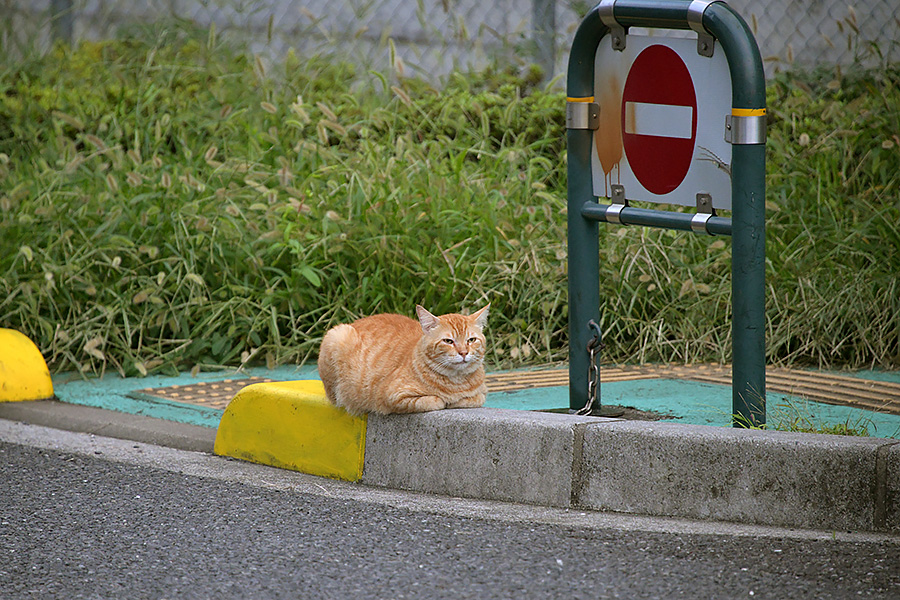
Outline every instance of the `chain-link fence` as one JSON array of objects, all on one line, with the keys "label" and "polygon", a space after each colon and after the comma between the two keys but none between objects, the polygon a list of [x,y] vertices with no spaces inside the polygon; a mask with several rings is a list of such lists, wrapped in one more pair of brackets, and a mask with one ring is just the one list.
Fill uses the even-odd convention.
[{"label": "chain-link fence", "polygon": [[[109,38],[125,27],[170,19],[187,20],[205,28],[214,23],[217,30],[248,43],[252,51],[278,56],[290,46],[301,52],[326,52],[352,58],[372,68],[387,69],[393,56],[395,67],[435,77],[457,69],[478,68],[492,61],[518,63],[535,62],[554,74],[564,73],[568,47],[578,23],[594,1],[575,0],[132,0],[0,0],[2,50],[9,57],[47,48],[55,39],[76,40]],[[895,60],[900,53],[897,49],[900,26],[900,2],[896,0],[861,0],[851,6],[843,0],[731,0],[730,4],[744,16],[754,30],[769,73],[789,65],[848,64],[856,60]]]}]

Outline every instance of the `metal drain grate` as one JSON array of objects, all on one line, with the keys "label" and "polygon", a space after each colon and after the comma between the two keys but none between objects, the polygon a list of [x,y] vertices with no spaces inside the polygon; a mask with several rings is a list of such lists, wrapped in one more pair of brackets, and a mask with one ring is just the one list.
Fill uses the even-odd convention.
[{"label": "metal drain grate", "polygon": [[224,409],[237,392],[249,385],[277,381],[269,378],[259,377],[245,377],[247,378],[228,379],[220,381],[202,382],[158,388],[146,388],[134,391],[132,396],[158,398],[172,401],[200,405],[213,408]]},{"label": "metal drain grate", "polygon": [[[489,392],[512,392],[527,389],[560,386],[568,386],[568,369],[548,369],[546,370],[522,371],[499,373],[490,373],[486,375],[486,382]],[[608,367],[601,367],[601,382],[629,381],[643,379],[656,378],[660,376],[648,370],[635,367]]]},{"label": "metal drain grate", "polygon": [[[851,406],[878,412],[900,415],[900,383],[877,381],[833,374],[781,368],[769,368],[766,372],[767,391],[829,404]],[[637,367],[601,367],[601,383],[660,378],[726,385],[731,386],[731,367],[726,365],[657,366]],[[523,389],[568,385],[568,371],[564,369],[553,369],[489,374],[486,381],[490,392],[511,392]]]},{"label": "metal drain grate", "polygon": [[[900,415],[900,384],[891,382],[877,381],[833,374],[792,369],[770,368],[766,372],[766,387],[768,392],[773,392],[829,404],[850,406],[878,412]],[[707,365],[684,367],[665,367],[661,369],[662,377],[731,385],[731,366]]]}]

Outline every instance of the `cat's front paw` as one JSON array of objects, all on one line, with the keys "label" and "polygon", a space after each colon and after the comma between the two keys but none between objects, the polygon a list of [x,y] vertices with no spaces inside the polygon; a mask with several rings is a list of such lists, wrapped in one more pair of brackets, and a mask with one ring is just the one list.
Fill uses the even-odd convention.
[{"label": "cat's front paw", "polygon": [[441,398],[430,394],[423,396],[408,396],[393,402],[385,413],[397,413],[402,414],[428,412],[444,409],[447,403]]},{"label": "cat's front paw", "polygon": [[485,399],[485,394],[478,394],[474,396],[463,398],[454,403],[448,403],[446,408],[474,408],[483,406]]}]

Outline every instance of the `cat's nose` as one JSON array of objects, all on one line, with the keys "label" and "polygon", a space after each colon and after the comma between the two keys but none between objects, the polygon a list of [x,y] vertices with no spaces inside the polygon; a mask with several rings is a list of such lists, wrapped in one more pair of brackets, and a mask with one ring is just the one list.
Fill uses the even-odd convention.
[{"label": "cat's nose", "polygon": [[468,349],[466,348],[461,348],[457,347],[457,351],[460,356],[465,357],[468,353]]}]

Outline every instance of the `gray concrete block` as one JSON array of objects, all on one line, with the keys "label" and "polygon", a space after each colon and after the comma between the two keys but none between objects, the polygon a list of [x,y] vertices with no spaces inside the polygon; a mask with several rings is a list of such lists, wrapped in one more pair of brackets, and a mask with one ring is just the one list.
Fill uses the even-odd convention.
[{"label": "gray concrete block", "polygon": [[843,530],[873,530],[876,504],[876,453],[885,440],[836,436],[757,431],[687,425],[623,422],[588,428],[584,436],[582,475],[584,483],[575,500],[586,508],[634,513],[730,521],[768,525]]},{"label": "gray concrete block", "polygon": [[900,534],[900,443],[895,443],[887,447],[882,448],[879,459],[879,470],[884,479],[880,482],[879,499],[882,503],[878,516],[883,518],[883,523],[876,522],[876,526],[882,525],[882,529]]},{"label": "gray concrete block", "polygon": [[439,411],[410,415],[369,416],[362,483],[445,495],[564,507],[570,505],[574,454],[587,424],[611,420],[556,414],[484,408]]}]

